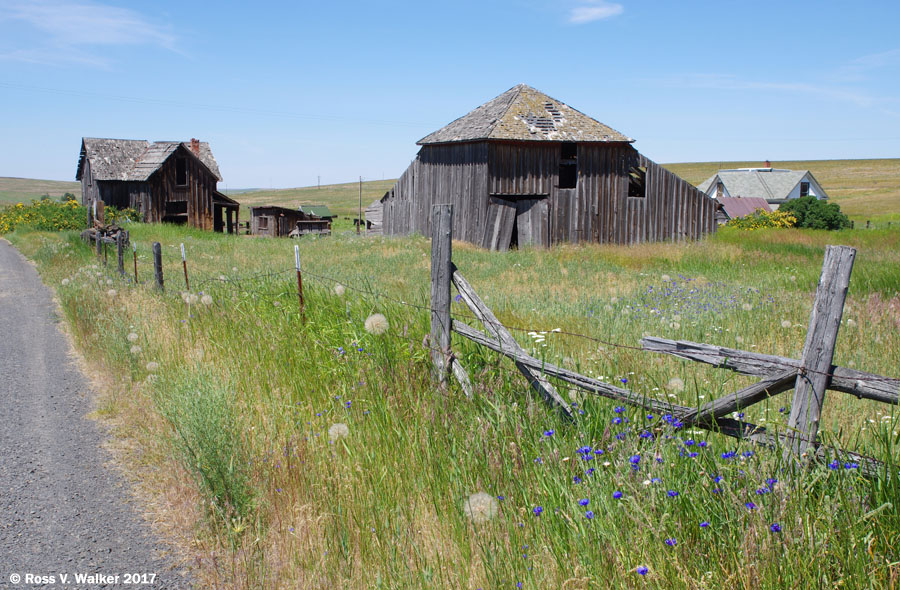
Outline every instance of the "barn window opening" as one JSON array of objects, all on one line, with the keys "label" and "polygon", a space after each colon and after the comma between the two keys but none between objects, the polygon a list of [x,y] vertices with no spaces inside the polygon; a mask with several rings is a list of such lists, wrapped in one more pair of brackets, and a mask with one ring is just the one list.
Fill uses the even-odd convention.
[{"label": "barn window opening", "polygon": [[628,192],[629,197],[646,197],[646,167],[631,167],[628,173],[629,177]]},{"label": "barn window opening", "polygon": [[266,216],[260,216],[257,223],[259,231],[260,230],[267,230],[269,227],[269,218]]},{"label": "barn window opening", "polygon": [[803,197],[809,196],[810,192],[809,193],[810,183],[808,182],[801,182],[800,185],[800,196]]},{"label": "barn window opening", "polygon": [[565,142],[561,144],[561,153],[559,171],[559,189],[571,189],[576,188],[577,182],[577,144],[573,142]]},{"label": "barn window opening", "polygon": [[175,183],[178,186],[183,186],[187,184],[187,164],[186,159],[182,157],[177,157],[175,163],[175,174],[176,178]]},{"label": "barn window opening", "polygon": [[724,184],[720,181],[721,182],[717,182],[716,189],[716,197],[723,197],[724,195]]}]

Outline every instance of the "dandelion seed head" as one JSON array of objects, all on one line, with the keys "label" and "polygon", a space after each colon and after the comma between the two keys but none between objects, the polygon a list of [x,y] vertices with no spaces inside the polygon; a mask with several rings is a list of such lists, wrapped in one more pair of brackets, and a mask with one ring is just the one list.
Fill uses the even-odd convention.
[{"label": "dandelion seed head", "polygon": [[680,392],[684,390],[684,381],[677,377],[672,377],[668,382],[666,386],[669,390],[676,392]]},{"label": "dandelion seed head", "polygon": [[68,285],[70,282],[71,281],[67,278],[65,278],[61,281],[61,285],[64,286]]},{"label": "dandelion seed head", "polygon": [[389,326],[388,322],[384,315],[377,313],[369,316],[365,321],[365,328],[367,332],[376,335],[380,335],[384,333],[388,330]]},{"label": "dandelion seed head", "polygon": [[200,300],[200,301],[204,306],[208,306],[212,304],[214,302],[213,301],[212,297],[208,294],[204,294]]},{"label": "dandelion seed head", "polygon": [[349,436],[349,428],[346,424],[342,423],[334,423],[328,430],[328,434],[330,442],[334,442],[340,439],[345,438]]},{"label": "dandelion seed head", "polygon": [[155,373],[159,368],[159,366],[158,362],[152,361],[151,361],[146,364],[146,370],[151,373]]},{"label": "dandelion seed head", "polygon": [[136,333],[132,332],[130,332],[126,337],[129,342],[136,342],[139,338],[139,337]]},{"label": "dandelion seed head", "polygon": [[117,295],[117,291],[114,289],[109,289],[107,292],[108,297],[113,298],[115,298]]},{"label": "dandelion seed head", "polygon": [[132,345],[130,348],[130,353],[134,355],[140,354],[141,350],[142,350],[141,346],[137,345]]},{"label": "dandelion seed head", "polygon": [[499,508],[498,500],[492,496],[484,492],[476,492],[464,501],[463,506],[463,511],[468,518],[475,524],[480,524],[488,521],[492,519],[498,514]]},{"label": "dandelion seed head", "polygon": [[789,320],[782,320],[781,322],[781,326],[784,328],[790,328],[792,324],[791,323]]}]

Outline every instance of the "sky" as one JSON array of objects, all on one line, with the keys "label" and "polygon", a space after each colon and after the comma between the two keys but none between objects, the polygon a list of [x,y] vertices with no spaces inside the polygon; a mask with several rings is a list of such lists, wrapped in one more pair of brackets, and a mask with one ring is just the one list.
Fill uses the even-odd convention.
[{"label": "sky", "polygon": [[231,2],[47,0],[0,0],[0,175],[74,181],[82,137],[209,141],[224,178],[221,188],[293,187],[398,177],[417,153],[416,141],[516,85],[526,83],[633,138],[637,149],[656,162],[900,158],[900,2],[892,1],[819,1],[491,0],[344,2]]}]

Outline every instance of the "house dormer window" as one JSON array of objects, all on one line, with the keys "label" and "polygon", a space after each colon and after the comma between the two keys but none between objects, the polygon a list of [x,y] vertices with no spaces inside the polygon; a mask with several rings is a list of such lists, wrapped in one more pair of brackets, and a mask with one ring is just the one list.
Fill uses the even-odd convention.
[{"label": "house dormer window", "polygon": [[183,186],[187,185],[187,160],[183,157],[177,157],[175,161],[175,182],[176,186]]},{"label": "house dormer window", "polygon": [[716,185],[716,197],[723,197],[725,189],[724,190],[724,185],[720,180]]},{"label": "house dormer window", "polygon": [[808,182],[801,182],[800,185],[800,197],[804,197],[809,196],[810,192],[809,190],[810,188],[810,183]]}]

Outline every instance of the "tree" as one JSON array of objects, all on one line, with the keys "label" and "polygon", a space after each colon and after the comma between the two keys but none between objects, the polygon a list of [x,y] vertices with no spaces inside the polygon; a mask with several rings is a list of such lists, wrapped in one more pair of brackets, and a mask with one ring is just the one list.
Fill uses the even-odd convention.
[{"label": "tree", "polygon": [[839,206],[835,203],[830,203],[811,196],[807,196],[787,201],[779,207],[779,211],[783,211],[791,214],[797,219],[796,227],[814,229],[836,230],[849,228],[851,224],[847,216],[841,212]]}]

